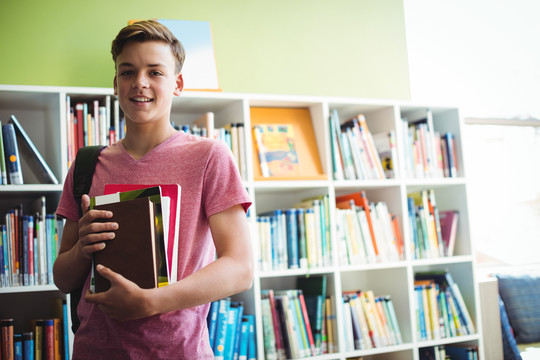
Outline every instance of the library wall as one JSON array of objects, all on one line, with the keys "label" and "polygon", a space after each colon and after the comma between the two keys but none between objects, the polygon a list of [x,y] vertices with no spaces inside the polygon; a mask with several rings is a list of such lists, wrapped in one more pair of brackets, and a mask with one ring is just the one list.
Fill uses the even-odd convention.
[{"label": "library wall", "polygon": [[3,55],[0,61],[0,84],[111,87],[113,78],[113,66],[110,54],[110,43],[119,30],[130,19],[156,18],[210,21],[212,28],[220,85],[225,92],[342,96],[373,98],[409,99],[409,86],[403,5],[402,0],[370,0],[366,1],[340,0],[314,3],[308,0],[263,2],[243,1],[178,1],[166,0],[154,3],[150,6],[141,0],[112,2],[101,0],[90,2],[79,0],[72,1],[52,0],[47,3],[6,1],[0,13],[0,41]]}]

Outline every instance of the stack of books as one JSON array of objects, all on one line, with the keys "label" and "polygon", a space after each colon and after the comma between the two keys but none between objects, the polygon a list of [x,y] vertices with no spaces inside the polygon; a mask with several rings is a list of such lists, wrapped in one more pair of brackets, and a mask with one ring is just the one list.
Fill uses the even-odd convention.
[{"label": "stack of books", "polygon": [[404,256],[403,242],[397,216],[389,213],[386,203],[382,202],[374,203],[369,203],[365,191],[361,191],[336,197],[336,214],[337,234],[339,241],[340,264],[345,265],[353,265],[402,260]]},{"label": "stack of books", "polygon": [[41,196],[38,200],[39,211],[32,214],[24,213],[22,204],[10,210],[4,215],[5,223],[0,225],[0,287],[8,287],[42,285],[53,284],[53,264],[57,255],[63,227],[63,220],[57,219],[55,214],[46,214],[45,197]]},{"label": "stack of books", "polygon": [[430,109],[426,109],[421,117],[410,122],[407,118],[402,118],[403,140],[405,160],[404,166],[406,174],[410,178],[430,178],[457,177],[458,166],[454,133],[448,132],[441,133],[436,131],[434,127],[432,113]]},{"label": "stack of books", "polygon": [[376,298],[371,290],[365,291],[344,291],[342,299],[344,318],[345,340],[345,348],[347,351],[364,350],[386,346],[402,344],[402,338],[396,316],[394,307],[390,296],[377,296]]},{"label": "stack of books", "polygon": [[259,264],[262,271],[293,269],[305,269],[332,265],[330,237],[330,225],[328,199],[328,194],[317,198],[307,199],[298,204],[294,208],[278,209],[268,213],[262,214],[257,217],[257,231],[260,247]]},{"label": "stack of books", "polygon": [[457,230],[459,216],[456,210],[439,211],[436,201],[435,193],[434,189],[430,189],[408,194],[408,213],[412,243],[412,253],[415,259],[436,258],[453,255],[457,234]]},{"label": "stack of books", "polygon": [[342,123],[340,121],[338,111],[334,109],[329,118],[331,139],[333,174],[335,180],[379,180],[387,178],[395,178],[397,174],[397,154],[395,132],[391,131],[376,134],[372,134],[369,129],[364,115],[360,114]]},{"label": "stack of books", "polygon": [[415,300],[417,331],[418,340],[432,340],[475,334],[475,328],[458,286],[454,281],[450,272],[446,271],[441,272],[419,273],[415,274]]},{"label": "stack of books", "polygon": [[333,297],[326,295],[326,276],[316,276],[309,278],[298,278],[298,288],[285,290],[264,289],[261,293],[261,302],[263,326],[264,349],[266,358],[283,359],[304,358],[329,353],[337,352],[337,332],[335,320],[335,305]]}]

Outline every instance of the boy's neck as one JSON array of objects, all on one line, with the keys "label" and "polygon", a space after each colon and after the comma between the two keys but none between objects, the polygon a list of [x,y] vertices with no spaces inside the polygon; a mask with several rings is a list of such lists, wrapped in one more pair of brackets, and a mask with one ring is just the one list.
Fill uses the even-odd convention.
[{"label": "boy's neck", "polygon": [[135,159],[140,159],[146,154],[154,148],[178,132],[170,124],[164,131],[148,133],[132,129],[132,131],[127,131],[124,139],[122,139],[122,143],[127,152]]}]

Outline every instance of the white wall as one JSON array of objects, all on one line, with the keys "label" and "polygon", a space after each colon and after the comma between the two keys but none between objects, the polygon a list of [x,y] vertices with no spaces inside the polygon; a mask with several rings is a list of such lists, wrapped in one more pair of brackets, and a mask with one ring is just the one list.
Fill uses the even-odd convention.
[{"label": "white wall", "polygon": [[411,100],[423,103],[444,103],[459,106],[464,117],[495,117],[499,118],[528,117],[540,118],[540,0],[404,0],[405,20],[410,74]]}]

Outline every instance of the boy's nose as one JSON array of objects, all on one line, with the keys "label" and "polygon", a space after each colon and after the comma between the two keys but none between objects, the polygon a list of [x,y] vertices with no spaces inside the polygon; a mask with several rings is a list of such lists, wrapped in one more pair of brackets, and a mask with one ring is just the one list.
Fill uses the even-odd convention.
[{"label": "boy's nose", "polygon": [[148,81],[147,77],[143,74],[139,74],[139,75],[135,77],[133,82],[132,85],[133,88],[144,88],[148,87]]}]

